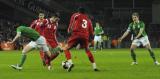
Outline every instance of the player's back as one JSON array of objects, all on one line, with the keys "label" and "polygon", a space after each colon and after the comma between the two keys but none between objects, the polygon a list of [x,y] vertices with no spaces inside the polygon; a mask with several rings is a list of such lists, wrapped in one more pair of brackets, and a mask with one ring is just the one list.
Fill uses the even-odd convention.
[{"label": "player's back", "polygon": [[87,15],[85,14],[80,14],[75,18],[75,22],[73,26],[73,33],[77,33],[75,34],[79,35],[83,37],[87,37],[88,39],[89,35],[89,32],[91,28],[91,22]]},{"label": "player's back", "polygon": [[30,39],[35,41],[38,37],[39,39],[40,34],[39,36],[39,33],[32,29],[28,27],[24,26],[20,26],[17,28],[17,32],[21,32],[21,35],[26,37],[30,38]]}]

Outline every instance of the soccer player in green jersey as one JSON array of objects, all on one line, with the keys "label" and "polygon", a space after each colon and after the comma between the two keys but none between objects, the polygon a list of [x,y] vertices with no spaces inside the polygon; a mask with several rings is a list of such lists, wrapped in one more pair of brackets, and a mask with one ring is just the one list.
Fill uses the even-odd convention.
[{"label": "soccer player in green jersey", "polygon": [[51,52],[50,54],[49,49],[46,42],[45,38],[42,36],[40,36],[40,34],[34,30],[29,27],[23,26],[19,26],[17,29],[17,33],[15,37],[10,43],[14,43],[19,37],[23,36],[28,38],[32,41],[30,43],[26,45],[22,51],[22,57],[20,63],[16,65],[11,65],[12,68],[19,70],[21,70],[24,63],[26,59],[27,53],[33,49],[34,48],[38,48],[43,51],[49,56],[51,56]]},{"label": "soccer player in green jersey", "polygon": [[136,55],[134,51],[134,49],[141,45],[141,44],[148,49],[149,52],[151,57],[152,57],[153,60],[155,65],[160,65],[160,64],[156,59],[153,51],[150,45],[150,43],[148,39],[148,37],[145,31],[145,26],[144,22],[139,20],[139,14],[136,12],[135,11],[132,15],[132,20],[134,21],[130,23],[128,28],[126,32],[121,36],[123,37],[120,37],[118,41],[120,42],[130,33],[132,33],[133,37],[133,40],[130,48],[131,54],[131,58],[132,56],[133,62],[132,61],[131,65],[135,65],[138,64],[136,59]]},{"label": "soccer player in green jersey", "polygon": [[96,52],[97,44],[98,46],[98,48],[102,49],[102,37],[101,36],[104,32],[102,28],[98,22],[96,22],[96,27],[94,29],[94,36],[95,34],[94,39],[94,52]]}]

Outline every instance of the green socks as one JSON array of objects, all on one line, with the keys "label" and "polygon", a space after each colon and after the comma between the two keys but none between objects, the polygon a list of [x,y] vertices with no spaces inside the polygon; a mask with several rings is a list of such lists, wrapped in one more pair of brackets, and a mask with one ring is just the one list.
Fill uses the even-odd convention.
[{"label": "green socks", "polygon": [[23,54],[22,55],[21,60],[19,66],[20,67],[22,67],[26,59],[27,55]]},{"label": "green socks", "polygon": [[152,58],[155,63],[156,59],[154,53],[151,49],[148,49],[149,52],[151,57],[152,57]]},{"label": "green socks", "polygon": [[136,62],[136,55],[133,49],[131,49],[131,56],[134,62]]}]

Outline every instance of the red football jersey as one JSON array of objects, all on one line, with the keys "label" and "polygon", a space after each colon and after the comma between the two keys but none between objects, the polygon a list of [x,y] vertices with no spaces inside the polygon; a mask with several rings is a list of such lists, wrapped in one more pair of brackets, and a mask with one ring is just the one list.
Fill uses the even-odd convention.
[{"label": "red football jersey", "polygon": [[49,20],[45,19],[40,20],[42,19],[36,19],[38,20],[34,20],[30,26],[30,27],[34,29],[38,32],[41,34],[39,35],[43,35],[43,31],[45,26],[48,22],[48,21]]},{"label": "red football jersey", "polygon": [[81,14],[79,13],[75,13],[71,16],[70,23],[68,28],[68,32],[70,32],[73,26],[75,18],[79,15]]},{"label": "red football jersey", "polygon": [[80,36],[84,37],[88,39],[89,35],[93,35],[93,29],[91,20],[89,19],[87,15],[79,13],[76,13],[72,15],[69,26],[68,31],[72,30],[72,33],[77,35]]},{"label": "red football jersey", "polygon": [[45,27],[43,33],[45,35],[42,35],[46,38],[47,42],[52,46],[50,47],[54,47],[52,48],[56,47],[58,44],[58,40],[57,42],[56,34],[58,23],[58,22],[51,23],[51,22],[49,19],[48,22]]}]

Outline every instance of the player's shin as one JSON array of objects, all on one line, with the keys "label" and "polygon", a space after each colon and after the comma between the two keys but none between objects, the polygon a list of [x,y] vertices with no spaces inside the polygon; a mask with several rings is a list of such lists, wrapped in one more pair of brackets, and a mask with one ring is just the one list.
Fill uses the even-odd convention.
[{"label": "player's shin", "polygon": [[50,59],[51,61],[55,59],[59,54],[58,52],[56,53],[51,55]]},{"label": "player's shin", "polygon": [[133,48],[132,50],[131,48],[131,56],[134,62],[138,62],[136,60],[136,55]]},{"label": "player's shin", "polygon": [[45,63],[47,66],[51,65],[50,62],[51,61],[49,56],[46,54],[44,54],[44,57]]},{"label": "player's shin", "polygon": [[91,52],[89,52],[91,51],[86,49],[86,53],[91,63],[92,63],[93,69],[97,69],[96,64],[94,60],[94,58]]},{"label": "player's shin", "polygon": [[45,54],[42,50],[38,53],[40,53],[40,57],[42,60],[43,66],[47,65],[46,64],[45,62],[44,55]]},{"label": "player's shin", "polygon": [[64,50],[65,56],[67,60],[71,59],[71,55],[69,50]]},{"label": "player's shin", "polygon": [[22,67],[26,59],[27,55],[23,53],[19,64],[19,65],[17,66]]},{"label": "player's shin", "polygon": [[89,51],[91,50],[86,50],[86,53],[91,63],[94,63],[94,58],[91,52]]},{"label": "player's shin", "polygon": [[154,53],[152,49],[148,49],[149,52],[151,57],[152,57],[153,61],[156,62],[156,59]]}]

